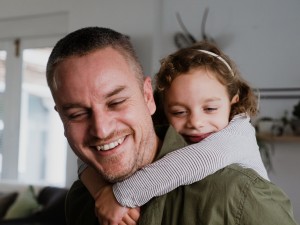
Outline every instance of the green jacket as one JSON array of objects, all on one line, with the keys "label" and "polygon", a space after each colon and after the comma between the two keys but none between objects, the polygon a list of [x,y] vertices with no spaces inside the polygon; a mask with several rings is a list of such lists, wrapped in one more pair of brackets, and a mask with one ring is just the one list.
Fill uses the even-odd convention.
[{"label": "green jacket", "polygon": [[[257,173],[250,169],[243,168],[237,165],[232,165],[222,169],[200,181],[190,185],[180,187],[165,195],[154,198],[144,206],[143,205],[139,224],[146,225],[204,225],[217,224],[256,225],[260,224],[267,225],[288,225],[297,224],[294,219],[290,202],[286,195],[280,189],[270,182],[260,177]],[[80,181],[76,181],[69,192],[66,204],[66,213],[70,225],[91,225],[98,224],[94,214],[94,202]],[[176,133],[174,129],[170,128],[165,135],[164,142],[157,158],[159,158],[171,151],[187,145],[182,137]]]}]

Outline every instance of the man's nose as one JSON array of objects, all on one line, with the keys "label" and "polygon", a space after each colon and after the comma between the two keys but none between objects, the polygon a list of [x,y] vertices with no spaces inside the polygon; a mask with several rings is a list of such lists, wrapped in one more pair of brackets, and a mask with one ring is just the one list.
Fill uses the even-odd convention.
[{"label": "man's nose", "polygon": [[98,138],[103,139],[107,138],[110,134],[112,134],[115,128],[115,121],[111,113],[105,110],[100,110],[102,111],[95,111],[92,116],[90,127],[90,131],[93,136]]}]

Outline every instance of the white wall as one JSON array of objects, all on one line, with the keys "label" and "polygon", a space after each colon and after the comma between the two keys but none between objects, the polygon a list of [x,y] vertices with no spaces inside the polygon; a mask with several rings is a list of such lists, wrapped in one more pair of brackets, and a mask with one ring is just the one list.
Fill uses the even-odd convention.
[{"label": "white wall", "polygon": [[299,143],[289,143],[287,148],[287,144],[280,142],[276,142],[274,146],[273,158],[272,160],[274,167],[274,171],[270,172],[270,177],[271,181],[281,187],[290,198],[294,208],[295,218],[299,224],[300,218],[300,201],[299,186],[300,188],[299,182],[300,178],[299,171],[299,166],[300,152]]},{"label": "white wall", "polygon": [[[210,9],[207,22],[207,33],[216,39],[225,52],[234,59],[247,80],[255,87],[261,88],[266,87],[300,87],[299,62],[300,42],[298,41],[300,34],[300,2],[296,0],[254,0],[250,1],[232,0],[184,0],[129,0],[125,1],[109,0],[27,0],[0,0],[0,20],[18,17],[62,12],[66,12],[68,16],[69,32],[84,26],[105,26],[118,30],[131,36],[147,74],[153,74],[159,66],[159,59],[172,51],[176,50],[173,40],[173,34],[181,29],[176,20],[175,13],[179,11],[184,22],[193,35],[200,39],[200,29],[202,16],[205,7],[209,6]],[[295,214],[298,221],[300,221],[300,201],[299,197],[300,181],[299,169],[297,163],[300,158],[299,143],[277,143],[274,156],[274,172],[270,174],[271,179],[282,188],[290,197],[295,207]],[[262,115],[281,116],[285,108],[289,109],[296,101],[263,100],[261,105]],[[76,175],[74,157],[69,150],[68,169],[68,186]]]}]

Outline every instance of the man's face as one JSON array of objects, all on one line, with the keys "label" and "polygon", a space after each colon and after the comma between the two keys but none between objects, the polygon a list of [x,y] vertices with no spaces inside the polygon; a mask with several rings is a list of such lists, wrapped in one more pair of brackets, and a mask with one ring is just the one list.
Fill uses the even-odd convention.
[{"label": "man's face", "polygon": [[157,149],[158,141],[153,128],[151,117],[155,110],[155,105],[152,93],[151,80],[147,77],[144,83],[143,90],[141,90],[134,72],[121,54],[117,51],[111,48],[105,48],[80,57],[76,56],[70,58],[58,64],[54,73],[54,78],[57,85],[57,90],[53,91],[53,96],[56,104],[56,108],[59,113],[64,125],[65,135],[71,147],[77,156],[101,173],[109,181],[114,182],[129,176],[139,168],[151,162],[154,158]]},{"label": "man's face", "polygon": [[170,123],[176,130],[179,133],[184,137],[188,143],[195,143],[202,140],[211,134],[220,130],[227,126],[229,121],[229,116],[232,103],[236,102],[236,96],[232,101],[230,100],[225,86],[218,81],[215,77],[216,75],[209,71],[204,69],[196,69],[198,70],[193,70],[186,74],[183,74],[175,78],[172,82],[170,88],[166,91],[165,106],[166,115]]}]

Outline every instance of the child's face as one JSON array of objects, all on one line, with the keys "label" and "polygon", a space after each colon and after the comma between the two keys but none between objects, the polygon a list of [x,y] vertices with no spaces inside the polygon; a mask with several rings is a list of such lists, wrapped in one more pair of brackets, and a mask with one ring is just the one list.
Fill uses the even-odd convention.
[{"label": "child's face", "polygon": [[188,143],[195,143],[202,140],[211,134],[220,130],[228,125],[231,106],[234,100],[230,100],[225,86],[218,81],[213,73],[204,69],[196,69],[198,70],[193,70],[186,74],[181,75],[175,78],[171,84],[170,88],[166,91],[165,96],[164,108],[165,108],[166,115],[171,125],[185,138]]}]

